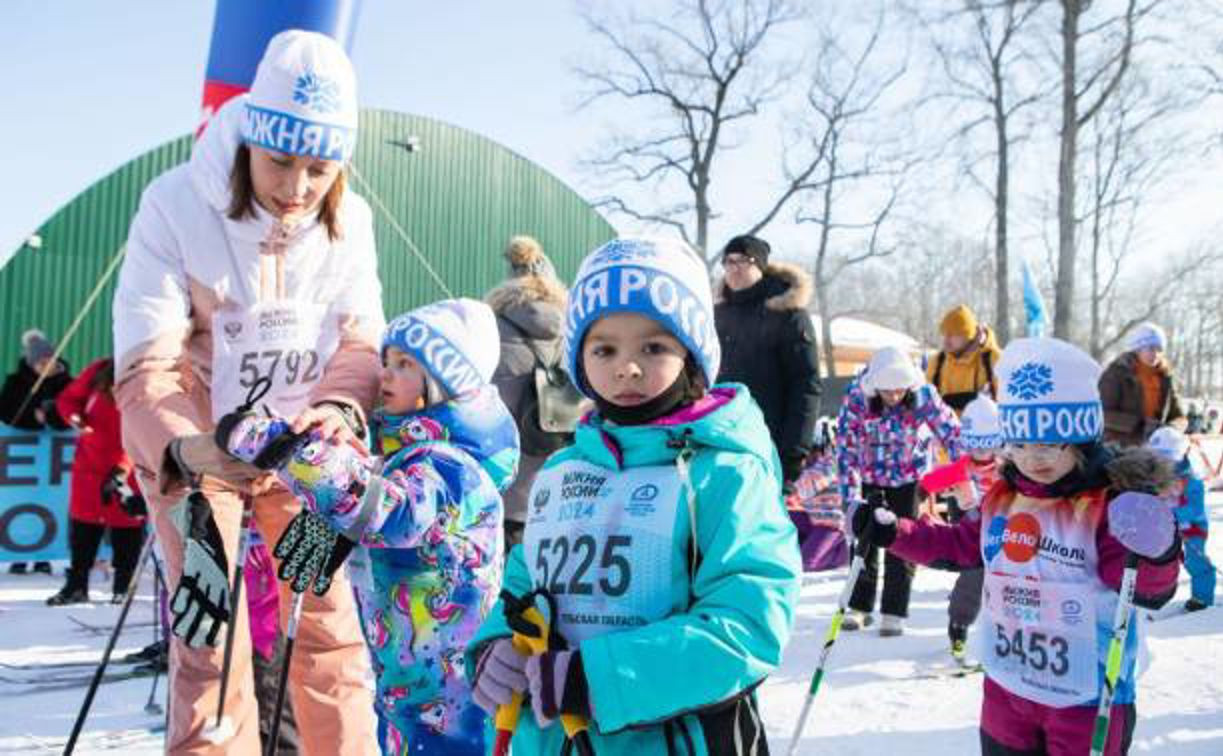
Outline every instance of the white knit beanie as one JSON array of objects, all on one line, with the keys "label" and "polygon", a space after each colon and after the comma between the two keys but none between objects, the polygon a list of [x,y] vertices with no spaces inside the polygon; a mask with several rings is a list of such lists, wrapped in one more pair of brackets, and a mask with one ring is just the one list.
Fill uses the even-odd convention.
[{"label": "white knit beanie", "polygon": [[587,331],[600,318],[617,313],[637,313],[656,320],[682,343],[700,367],[710,387],[715,383],[721,360],[720,344],[715,330],[711,291],[705,266],[691,248],[682,241],[658,238],[629,238],[613,240],[596,249],[583,261],[570,291],[566,328],[566,351],[570,373],[578,390],[593,399],[593,391],[586,383],[579,368],[583,340]]},{"label": "white knit beanie", "polygon": [[393,346],[410,355],[453,397],[475,390],[490,382],[500,360],[500,339],[494,313],[488,305],[472,299],[462,298],[437,302],[400,315],[389,324],[381,348]]},{"label": "white knit beanie", "polygon": [[1003,438],[1006,443],[1085,443],[1098,440],[1103,429],[1103,416],[1098,387],[1101,368],[1086,352],[1064,341],[1051,338],[1023,338],[1012,341],[1005,349],[998,365],[1000,387],[999,407]]},{"label": "white knit beanie", "polygon": [[964,446],[970,450],[990,450],[1000,448],[1002,444],[998,405],[987,395],[981,394],[967,405],[960,419],[961,425],[960,437]]},{"label": "white knit beanie", "polygon": [[1177,429],[1169,426],[1164,426],[1155,431],[1148,440],[1147,444],[1149,448],[1175,464],[1180,463],[1189,452],[1191,444],[1189,438]]},{"label": "white knit beanie", "polygon": [[864,391],[868,396],[876,396],[880,391],[913,389],[925,383],[925,378],[912,359],[899,348],[890,346],[879,349],[872,355],[861,384]]},{"label": "white knit beanie", "polygon": [[358,112],[355,71],[344,50],[335,40],[321,33],[289,29],[278,34],[271,39],[258,67],[247,99],[243,135],[244,140],[250,145],[284,153],[338,161],[349,161],[357,141]]},{"label": "white knit beanie", "polygon": [[1163,329],[1154,323],[1146,322],[1135,327],[1131,332],[1127,341],[1129,351],[1139,351],[1150,348],[1159,351],[1165,351],[1167,343],[1166,335]]}]

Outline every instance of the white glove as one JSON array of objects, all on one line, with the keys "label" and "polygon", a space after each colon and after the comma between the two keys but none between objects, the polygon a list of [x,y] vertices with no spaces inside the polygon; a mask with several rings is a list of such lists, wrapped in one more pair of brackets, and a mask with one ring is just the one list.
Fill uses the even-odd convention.
[{"label": "white glove", "polygon": [[222,539],[212,514],[210,503],[200,491],[194,491],[172,508],[170,515],[184,542],[183,575],[171,599],[172,632],[192,648],[217,645],[221,630],[230,618],[229,595],[230,589],[227,560]]}]

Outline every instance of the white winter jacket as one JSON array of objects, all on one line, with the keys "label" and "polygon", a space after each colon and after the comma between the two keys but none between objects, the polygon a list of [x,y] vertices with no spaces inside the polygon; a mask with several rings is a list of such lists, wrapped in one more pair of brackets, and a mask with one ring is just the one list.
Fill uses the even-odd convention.
[{"label": "white winter jacket", "polygon": [[308,399],[312,404],[325,399],[341,401],[365,413],[372,405],[378,389],[380,339],[384,326],[371,212],[365,201],[350,191],[344,193],[339,215],[343,236],[334,243],[316,217],[298,224],[287,247],[277,254],[260,254],[260,246],[276,220],[256,206],[256,217],[234,222],[225,216],[231,200],[230,179],[245,98],[238,96],[225,105],[211,121],[187,163],[167,171],[147,186],[132,224],[113,305],[117,395],[123,417],[124,445],[139,468],[150,478],[159,475],[167,445],[178,436],[211,431],[212,315],[219,310],[240,310],[276,295],[277,278],[284,298],[327,306],[327,318],[336,317],[341,341]]}]

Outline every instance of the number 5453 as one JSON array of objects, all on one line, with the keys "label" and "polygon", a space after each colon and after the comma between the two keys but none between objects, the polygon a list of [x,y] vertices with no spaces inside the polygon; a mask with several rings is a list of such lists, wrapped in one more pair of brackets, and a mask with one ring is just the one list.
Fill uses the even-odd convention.
[{"label": "number 5453", "polygon": [[1001,660],[1013,655],[1023,664],[1036,671],[1043,671],[1047,669],[1055,676],[1064,676],[1069,670],[1068,641],[1061,637],[1034,631],[1028,633],[1025,644],[1024,628],[1016,628],[1010,636],[1004,627],[996,624],[996,637],[995,652]]}]

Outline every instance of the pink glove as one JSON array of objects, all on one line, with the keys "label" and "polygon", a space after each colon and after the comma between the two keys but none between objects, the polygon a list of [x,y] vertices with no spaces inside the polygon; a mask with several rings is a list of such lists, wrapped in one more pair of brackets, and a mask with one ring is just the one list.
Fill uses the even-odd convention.
[{"label": "pink glove", "polygon": [[1110,534],[1131,552],[1147,559],[1157,559],[1166,554],[1175,545],[1176,531],[1175,518],[1167,501],[1148,494],[1133,492],[1127,492],[1121,494],[1110,502],[1108,510]]},{"label": "pink glove", "polygon": [[499,706],[509,704],[513,693],[526,691],[528,684],[525,669],[528,658],[515,650],[510,639],[502,638],[491,643],[481,655],[478,663],[473,692],[473,701],[491,715],[495,715]]}]

